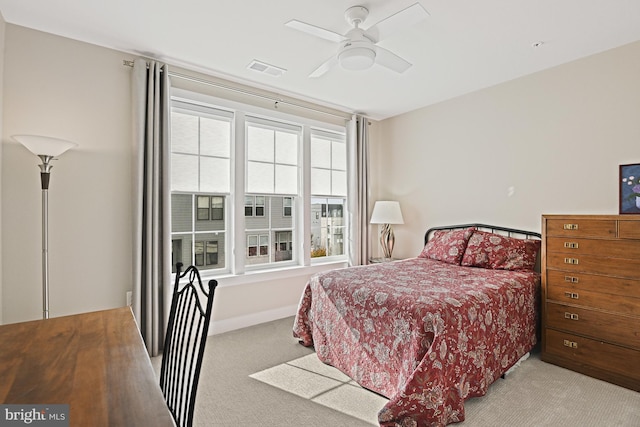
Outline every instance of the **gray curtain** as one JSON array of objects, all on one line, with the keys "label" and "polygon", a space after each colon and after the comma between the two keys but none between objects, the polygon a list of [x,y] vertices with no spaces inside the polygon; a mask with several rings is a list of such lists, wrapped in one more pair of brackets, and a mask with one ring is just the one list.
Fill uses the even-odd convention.
[{"label": "gray curtain", "polygon": [[369,214],[368,209],[370,196],[369,181],[369,175],[368,120],[361,116],[354,116],[348,125],[348,155],[349,169],[348,186],[349,196],[348,200],[349,206],[350,230],[349,261],[350,265],[367,265],[370,254],[370,241]]},{"label": "gray curtain", "polygon": [[134,198],[133,291],[132,308],[148,351],[152,357],[161,354],[171,294],[170,201],[169,183],[170,165],[169,131],[170,93],[168,70],[166,65],[153,61],[136,59],[133,66],[132,87],[134,146],[134,162],[133,166]]}]

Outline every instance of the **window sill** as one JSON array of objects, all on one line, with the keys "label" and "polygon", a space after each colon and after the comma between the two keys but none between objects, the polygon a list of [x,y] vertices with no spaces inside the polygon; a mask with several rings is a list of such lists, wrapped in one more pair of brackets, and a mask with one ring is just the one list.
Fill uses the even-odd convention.
[{"label": "window sill", "polygon": [[235,286],[237,285],[250,284],[263,281],[284,279],[294,277],[311,275],[323,271],[340,268],[347,267],[348,263],[345,259],[338,261],[331,261],[323,263],[318,263],[308,266],[293,266],[274,269],[255,271],[249,271],[242,274],[217,274],[205,272],[200,273],[204,284],[211,279],[217,279],[219,287]]}]

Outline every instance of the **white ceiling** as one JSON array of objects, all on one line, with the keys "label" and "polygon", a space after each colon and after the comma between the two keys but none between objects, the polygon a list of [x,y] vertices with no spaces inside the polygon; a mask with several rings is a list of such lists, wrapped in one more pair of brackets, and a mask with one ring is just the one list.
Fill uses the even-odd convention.
[{"label": "white ceiling", "polygon": [[[412,4],[417,0],[158,0],[0,0],[0,10],[7,22],[123,51],[156,58],[171,64],[263,88],[351,112],[363,113],[374,119],[383,119],[625,44],[640,40],[640,0],[419,0],[430,16],[425,20],[384,40],[379,44],[414,64],[405,73],[397,74],[378,65],[364,71],[351,71],[335,68],[319,78],[308,78],[308,74],[336,52],[337,45],[284,26],[287,21],[296,19],[343,34],[350,29],[343,12],[350,6],[363,5],[370,11],[363,29]],[[254,59],[286,69],[285,75],[276,78],[246,68]],[[540,48],[531,47],[535,42],[544,42]]]}]

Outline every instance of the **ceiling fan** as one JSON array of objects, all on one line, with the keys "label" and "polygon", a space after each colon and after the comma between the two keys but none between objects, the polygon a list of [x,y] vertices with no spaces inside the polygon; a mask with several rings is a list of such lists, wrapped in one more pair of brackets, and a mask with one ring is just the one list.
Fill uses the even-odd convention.
[{"label": "ceiling fan", "polygon": [[368,9],[362,6],[354,6],[347,9],[345,13],[345,20],[354,27],[344,35],[320,27],[296,20],[291,20],[284,25],[289,27],[329,41],[340,43],[337,53],[327,60],[311,73],[308,77],[319,77],[338,64],[344,69],[353,70],[364,70],[376,63],[399,73],[406,71],[412,64],[390,51],[378,45],[378,43],[394,33],[400,31],[425,19],[429,14],[418,2],[391,15],[365,30],[360,27],[367,17],[369,13]]}]

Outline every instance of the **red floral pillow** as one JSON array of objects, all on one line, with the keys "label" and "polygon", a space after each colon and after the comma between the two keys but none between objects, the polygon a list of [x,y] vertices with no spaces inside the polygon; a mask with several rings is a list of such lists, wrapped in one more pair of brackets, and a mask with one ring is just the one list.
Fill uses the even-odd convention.
[{"label": "red floral pillow", "polygon": [[541,240],[527,240],[514,238],[481,231],[475,231],[469,240],[460,265],[494,269],[515,270],[534,270],[537,256],[541,245]]},{"label": "red floral pillow", "polygon": [[475,229],[474,227],[464,229],[445,231],[441,230],[435,232],[427,243],[418,257],[421,258],[427,258],[441,261],[452,264],[459,265],[464,254],[467,244]]}]

